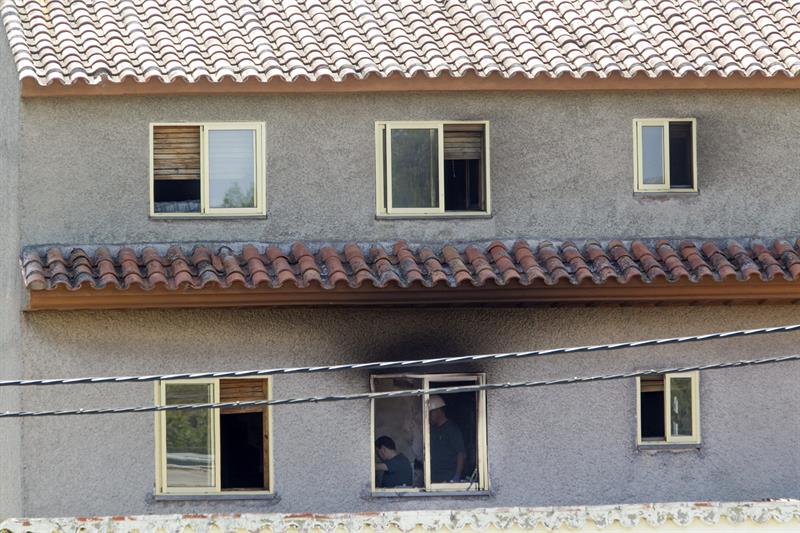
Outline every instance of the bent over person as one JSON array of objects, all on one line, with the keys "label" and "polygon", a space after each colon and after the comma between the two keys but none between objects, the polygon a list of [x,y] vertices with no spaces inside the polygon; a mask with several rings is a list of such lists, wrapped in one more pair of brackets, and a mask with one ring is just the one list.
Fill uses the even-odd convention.
[{"label": "bent over person", "polygon": [[400,486],[408,486],[412,485],[412,472],[410,463],[407,457],[403,454],[397,451],[395,443],[389,436],[382,436],[375,440],[376,452],[381,461],[376,467],[376,471],[383,471],[383,475],[380,479],[379,487],[384,488],[388,488]]}]

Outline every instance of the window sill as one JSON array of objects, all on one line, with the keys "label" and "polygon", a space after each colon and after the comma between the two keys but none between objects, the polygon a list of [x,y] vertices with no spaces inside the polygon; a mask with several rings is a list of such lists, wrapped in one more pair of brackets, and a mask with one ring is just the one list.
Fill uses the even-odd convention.
[{"label": "window sill", "polygon": [[637,444],[637,451],[652,452],[673,452],[697,450],[701,450],[701,443],[665,443],[654,442],[650,443]]},{"label": "window sill", "polygon": [[200,214],[194,215],[190,214],[176,215],[171,214],[167,215],[150,214],[148,219],[155,221],[186,221],[191,220],[195,221],[200,220],[229,220],[252,219],[266,219],[268,215],[259,213],[260,214],[232,215],[212,215]]},{"label": "window sill", "polygon": [[699,196],[699,191],[686,191],[674,190],[672,191],[634,191],[632,195],[636,198],[647,199],[666,199],[671,198],[694,197]]},{"label": "window sill", "polygon": [[400,498],[404,499],[425,498],[436,498],[440,497],[445,498],[487,498],[495,495],[489,490],[479,490],[461,491],[455,490],[453,491],[442,490],[438,491],[370,491],[367,496],[369,498],[381,499],[386,498],[395,499]]},{"label": "window sill", "polygon": [[278,500],[279,498],[276,493],[238,493],[231,491],[232,492],[207,494],[155,494],[153,499],[157,502],[162,501],[232,501],[255,500],[265,501]]},{"label": "window sill", "polygon": [[492,213],[480,212],[450,212],[452,213],[434,214],[387,214],[383,213],[374,215],[376,220],[407,220],[430,219],[489,219],[493,218]]}]

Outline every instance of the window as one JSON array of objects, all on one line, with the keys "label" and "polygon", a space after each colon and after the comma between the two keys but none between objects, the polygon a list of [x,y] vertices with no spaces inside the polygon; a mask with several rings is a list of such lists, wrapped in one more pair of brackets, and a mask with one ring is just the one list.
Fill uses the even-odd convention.
[{"label": "window", "polygon": [[239,216],[265,215],[264,125],[260,123],[235,123],[227,124],[208,123],[204,124],[151,124],[151,216],[160,217],[189,216]]},{"label": "window", "polygon": [[489,125],[487,121],[473,122],[377,122],[376,130],[377,211],[379,215],[444,215],[448,214],[467,215],[486,214],[490,212],[489,184]]},{"label": "window", "polygon": [[642,119],[634,121],[635,191],[640,192],[697,192],[696,138],[696,119]]},{"label": "window", "polygon": [[689,372],[637,377],[638,444],[665,443],[691,443],[695,444],[700,442],[699,418],[699,372]]},{"label": "window", "polygon": [[[227,492],[245,493],[250,492],[268,492],[271,486],[270,449],[270,407],[256,407],[164,411],[156,414],[157,460],[157,487],[160,494],[201,494]],[[260,400],[270,399],[269,381],[265,379],[238,378],[234,379],[184,380],[163,381],[156,384],[156,400],[159,405],[190,404]]]},{"label": "window", "polygon": [[[462,491],[488,489],[485,391],[478,391],[372,400],[373,458],[373,491],[433,491],[437,490]],[[430,389],[442,387],[485,384],[484,374],[405,374],[401,375],[372,375],[371,388],[373,392]]]}]

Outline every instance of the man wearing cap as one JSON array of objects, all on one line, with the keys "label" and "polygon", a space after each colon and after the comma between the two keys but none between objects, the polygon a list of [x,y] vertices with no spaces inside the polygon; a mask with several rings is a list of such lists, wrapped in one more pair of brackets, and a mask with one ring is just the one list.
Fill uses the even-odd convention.
[{"label": "man wearing cap", "polygon": [[429,399],[430,442],[431,464],[431,483],[440,483],[457,482],[461,481],[466,457],[466,452],[462,433],[456,424],[447,418],[444,408],[446,404],[440,395],[432,395]]}]

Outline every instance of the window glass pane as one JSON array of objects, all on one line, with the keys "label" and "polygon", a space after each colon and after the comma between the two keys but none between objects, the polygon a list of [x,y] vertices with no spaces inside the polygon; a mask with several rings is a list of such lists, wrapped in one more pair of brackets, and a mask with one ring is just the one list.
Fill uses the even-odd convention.
[{"label": "window glass pane", "polygon": [[[376,473],[375,486],[379,488],[424,487],[424,450],[422,397],[404,397],[400,398],[374,400],[374,417]],[[377,392],[401,390],[417,390],[423,388],[423,380],[401,377],[394,378],[375,378],[373,389]]]},{"label": "window glass pane", "polygon": [[692,189],[694,185],[692,133],[692,126],[691,122],[672,122],[669,126],[670,188],[683,189]]},{"label": "window glass pane", "polygon": [[673,437],[684,436],[692,436],[692,396],[691,378],[682,378],[670,378],[670,432]]},{"label": "window glass pane", "polygon": [[[429,400],[431,483],[470,483],[477,489],[480,484],[479,476],[478,435],[478,392],[465,392],[443,395],[432,395]],[[430,388],[476,385],[475,379],[461,381],[429,382]]]},{"label": "window glass pane", "polygon": [[210,208],[251,208],[255,206],[255,130],[210,130],[208,134],[209,186],[210,193],[209,204]]},{"label": "window glass pane", "polygon": [[392,203],[394,208],[416,208],[439,207],[439,200],[438,129],[391,129],[391,145]]},{"label": "window glass pane", "polygon": [[[215,478],[214,467],[214,411],[210,409],[182,411],[166,411],[166,437],[167,487],[213,487]],[[174,384],[166,384],[165,405],[204,403],[213,402],[213,386],[209,384]]]},{"label": "window glass pane", "polygon": [[642,180],[644,184],[665,184],[664,173],[663,134],[663,126],[642,126],[642,169],[643,173]]}]

